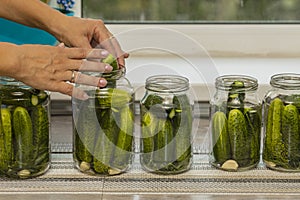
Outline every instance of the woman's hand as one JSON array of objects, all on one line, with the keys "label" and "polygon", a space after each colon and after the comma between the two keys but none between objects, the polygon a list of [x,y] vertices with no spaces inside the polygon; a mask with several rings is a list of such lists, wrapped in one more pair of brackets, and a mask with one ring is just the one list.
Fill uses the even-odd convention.
[{"label": "woman's hand", "polygon": [[[108,51],[101,49],[70,48],[66,48],[41,45],[21,45],[16,48],[17,50],[15,55],[17,60],[16,66],[11,68],[10,73],[5,75],[10,76],[25,83],[37,89],[59,92],[82,99],[86,99],[87,97],[85,93],[77,88],[74,87],[71,83],[85,84],[94,86],[103,87],[107,84],[106,79],[92,76],[88,76],[80,72],[88,71],[101,72],[109,72],[113,69],[111,66],[100,62],[100,60],[108,56]],[[95,62],[97,59],[99,62]]]},{"label": "woman's hand", "polygon": [[71,47],[94,48],[95,47],[108,50],[112,54],[117,58],[120,67],[124,67],[126,62],[123,60],[129,56],[129,54],[124,52],[121,48],[119,43],[109,30],[107,29],[102,20],[86,19],[66,16],[60,23],[61,27],[58,29],[59,33],[55,35],[60,41]]}]

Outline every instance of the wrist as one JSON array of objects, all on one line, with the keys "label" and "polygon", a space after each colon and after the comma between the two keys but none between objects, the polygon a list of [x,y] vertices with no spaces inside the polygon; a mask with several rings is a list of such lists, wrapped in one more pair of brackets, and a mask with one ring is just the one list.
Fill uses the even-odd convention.
[{"label": "wrist", "polygon": [[0,64],[1,62],[0,71],[0,76],[4,76],[15,77],[16,73],[19,71],[18,69],[20,65],[18,52],[18,46],[14,44],[2,42],[0,42]]}]

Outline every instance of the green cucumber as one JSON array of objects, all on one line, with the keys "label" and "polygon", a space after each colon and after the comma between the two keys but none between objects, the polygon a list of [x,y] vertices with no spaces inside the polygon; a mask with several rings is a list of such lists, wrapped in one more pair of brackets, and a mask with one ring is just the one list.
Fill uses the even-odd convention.
[{"label": "green cucumber", "polygon": [[282,116],[284,109],[284,105],[281,99],[277,98],[275,98],[271,103],[268,109],[266,109],[267,111],[266,131],[265,136],[265,142],[263,156],[264,161],[265,161],[271,165],[283,167],[288,167],[288,156],[286,150],[285,144],[283,143],[282,124]]},{"label": "green cucumber", "polygon": [[113,70],[118,70],[119,68],[117,60],[112,54],[109,54],[106,58],[102,59],[102,62],[110,65],[113,67]]},{"label": "green cucumber", "polygon": [[129,165],[131,158],[133,142],[134,121],[134,116],[129,106],[126,106],[120,110],[119,115],[120,122],[119,125],[120,131],[118,135],[117,143],[113,159],[113,166],[117,168],[122,169],[127,168],[125,167]]},{"label": "green cucumber", "polygon": [[[49,161],[50,155],[49,150],[50,152],[49,145],[49,120],[48,113],[46,109],[46,108],[41,105],[38,105],[34,107],[33,106],[31,114],[33,133],[33,141],[35,149],[35,165],[46,165]],[[45,159],[43,160],[39,159],[39,157],[43,157]],[[42,162],[36,162],[36,160],[40,160]]]},{"label": "green cucumber", "polygon": [[169,119],[161,118],[158,119],[157,128],[157,133],[155,136],[155,148],[153,154],[153,162],[156,166],[157,171],[158,170],[163,170],[167,168],[169,164],[173,164],[172,163],[175,159],[175,154],[174,156],[175,150],[174,143],[175,142],[171,143],[174,137],[173,134],[173,130],[171,122]]},{"label": "green cucumber", "polygon": [[[192,156],[192,141],[191,143],[192,129],[193,117],[192,108],[190,104],[189,99],[186,95],[178,95],[173,98],[174,109],[171,110],[175,112],[174,117],[171,118],[172,125],[173,129],[173,133],[175,140],[175,159],[176,159],[174,163],[175,167],[177,164],[177,166],[178,171],[180,169],[187,168],[190,163],[190,160]],[[169,117],[170,119],[170,115],[169,113]]]},{"label": "green cucumber", "polygon": [[163,100],[164,99],[160,96],[154,94],[150,94],[150,96],[149,94],[145,100],[142,100],[143,104],[147,109],[148,110],[153,106],[158,104],[158,105],[162,104]]},{"label": "green cucumber", "polygon": [[261,122],[261,114],[258,112],[261,110],[257,110],[252,108],[245,108],[244,110],[247,127],[247,128],[249,135],[251,149],[250,156],[252,165],[253,164],[255,164],[259,162],[260,150]]},{"label": "green cucumber", "polygon": [[97,135],[98,138],[95,145],[94,154],[93,166],[95,171],[100,174],[104,174],[111,175],[117,173],[119,173],[114,171],[116,170],[120,172],[120,171],[111,167],[111,161],[113,157],[114,152],[117,141],[119,130],[115,121],[114,116],[112,109],[108,108],[109,109],[103,109],[97,108],[97,115],[100,126],[100,129]]},{"label": "green cucumber", "polygon": [[241,89],[245,87],[243,81],[235,81],[231,84],[231,88],[228,94],[228,101],[227,99],[228,104],[235,105],[240,105],[242,107],[244,103],[245,96],[245,92]]},{"label": "green cucumber", "polygon": [[93,158],[92,154],[94,151],[94,145],[96,137],[97,131],[97,127],[98,121],[96,117],[96,112],[94,106],[90,105],[90,101],[86,100],[81,102],[77,120],[73,122],[76,124],[74,124],[75,138],[74,136],[75,144],[75,155],[79,162],[84,162],[91,163]]},{"label": "green cucumber", "polygon": [[150,165],[151,165],[153,154],[155,148],[154,143],[156,133],[157,119],[150,111],[149,111],[142,115],[141,122],[141,135],[142,133],[141,139],[142,137],[141,144],[141,152],[142,150],[141,159],[141,163],[142,163],[147,166]]},{"label": "green cucumber", "polygon": [[[273,123],[273,113],[274,111],[275,99],[270,105],[268,109],[266,105],[265,106],[265,121],[264,120],[265,126],[264,144],[263,155],[263,160],[269,162],[273,161],[272,160],[272,141]],[[280,98],[279,101],[281,101]]]},{"label": "green cucumber", "polygon": [[110,107],[117,108],[122,107],[132,101],[132,97],[129,92],[128,92],[124,90],[113,88],[104,88],[102,89],[98,89],[96,92],[96,96],[100,107],[105,108],[112,108]]},{"label": "green cucumber", "polygon": [[212,137],[213,153],[215,160],[216,163],[221,165],[227,160],[231,159],[231,150],[229,137],[227,121],[227,117],[226,117],[225,113],[221,112],[222,111],[218,111],[213,115],[212,120]]},{"label": "green cucumber", "polygon": [[291,104],[285,106],[282,115],[282,130],[283,142],[286,149],[287,154],[290,166],[293,168],[295,168],[299,167],[300,149],[300,145],[299,140],[300,142],[299,129],[299,113],[296,106]]},{"label": "green cucumber", "polygon": [[33,157],[32,153],[34,148],[33,138],[33,134],[32,121],[30,116],[28,112],[25,108],[21,107],[16,107],[13,113],[13,130],[15,142],[15,152],[16,152],[15,156],[15,160],[18,167],[23,169],[31,165],[31,164]]},{"label": "green cucumber", "polygon": [[249,165],[250,161],[251,161],[250,157],[250,153],[251,147],[249,141],[249,135],[245,118],[242,112],[238,109],[234,109],[229,112],[228,119],[228,130],[230,141],[231,151],[232,155],[232,159],[236,161],[239,165],[239,167],[243,167]]},{"label": "green cucumber", "polygon": [[103,76],[107,81],[107,86],[106,84],[105,88],[116,88],[116,78],[113,77],[115,76],[119,73],[117,71],[119,68],[119,66],[116,58],[111,54],[110,54],[105,58],[101,60],[103,61],[101,62],[106,63],[112,66],[113,67],[113,71],[112,72],[103,74]]},{"label": "green cucumber", "polygon": [[12,132],[11,115],[10,110],[7,108],[1,108],[1,121],[3,129],[1,129],[0,142],[0,170],[4,172],[5,173],[8,169],[9,165],[10,166],[13,159],[13,155],[12,136]]}]

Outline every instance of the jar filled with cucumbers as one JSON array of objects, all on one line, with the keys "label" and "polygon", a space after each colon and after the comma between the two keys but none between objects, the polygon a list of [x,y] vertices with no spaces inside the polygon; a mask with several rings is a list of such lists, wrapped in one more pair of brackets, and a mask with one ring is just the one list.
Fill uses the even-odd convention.
[{"label": "jar filled with cucumbers", "polygon": [[299,114],[300,110],[300,74],[285,73],[283,74],[276,74],[271,77],[270,84],[272,87],[265,96],[264,101],[264,139],[263,160],[268,168],[280,171],[293,172],[300,172],[300,118]]},{"label": "jar filled with cucumbers", "polygon": [[250,76],[238,75],[225,75],[216,78],[215,85],[216,91],[214,97],[210,103],[210,124],[211,146],[210,163],[217,168],[228,171],[244,171],[256,167],[260,159],[260,149],[262,118],[262,106],[257,93],[258,83],[256,79]]},{"label": "jar filled with cucumbers", "polygon": [[140,156],[140,161],[143,169],[149,172],[164,174],[177,174],[189,170],[192,163],[192,131],[193,115],[192,108],[193,104],[190,99],[189,90],[189,81],[186,77],[171,75],[159,75],[150,77],[146,81],[146,92],[140,104],[141,123]]},{"label": "jar filled with cucumbers", "polygon": [[50,103],[49,92],[34,89],[14,79],[6,77],[0,77],[1,110],[0,131],[0,173],[11,178],[21,179],[32,178],[43,174],[50,168],[50,147],[49,136],[50,129],[49,125],[50,117],[49,109]]},{"label": "jar filled with cucumbers", "polygon": [[129,81],[125,77],[125,68],[118,69],[116,61],[113,57],[109,56],[111,60],[107,59],[104,61],[114,67],[113,71],[109,73],[96,74],[90,73],[89,75],[101,76],[105,78],[108,83],[106,87],[102,88],[76,84],[75,86],[88,94],[89,99],[83,100],[72,98],[73,120],[73,154],[75,165],[81,172],[92,175],[117,175],[129,170],[132,162],[134,149],[134,139],[133,135],[134,131],[134,94],[133,89]]}]

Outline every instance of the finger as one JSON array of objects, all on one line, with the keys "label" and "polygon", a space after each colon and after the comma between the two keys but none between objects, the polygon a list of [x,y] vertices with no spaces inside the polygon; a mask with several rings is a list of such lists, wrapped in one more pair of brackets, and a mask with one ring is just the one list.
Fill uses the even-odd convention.
[{"label": "finger", "polygon": [[111,48],[113,52],[113,54],[117,59],[119,66],[124,67],[125,65],[125,57],[126,59],[129,55],[130,54],[126,53],[122,50],[120,45],[118,41],[114,36],[110,36],[110,38],[102,44],[100,45],[103,46],[105,49],[108,46],[112,46]]},{"label": "finger", "polygon": [[62,50],[66,53],[68,58],[73,59],[86,59],[84,58],[91,59],[101,59],[106,58],[109,54],[109,52],[107,50],[103,49],[92,49],[74,48],[62,48]]},{"label": "finger", "polygon": [[104,63],[100,62],[96,62],[87,60],[84,60],[80,68],[81,69],[77,69],[80,71],[84,71],[99,72],[110,72],[114,69],[113,68],[111,65]]},{"label": "finger", "polygon": [[[64,82],[62,82],[56,83],[57,82],[53,83],[53,88],[55,88],[55,90],[51,90],[50,88],[50,91],[60,92],[60,93],[73,97],[81,100],[85,100],[89,98],[89,96],[82,90],[73,86],[74,85]],[[55,84],[55,87],[54,85]]]},{"label": "finger", "polygon": [[76,85],[77,84],[81,84],[93,86],[100,87],[105,87],[107,85],[107,81],[104,78],[100,77],[90,76],[79,72],[75,72],[77,73],[75,80]]}]

